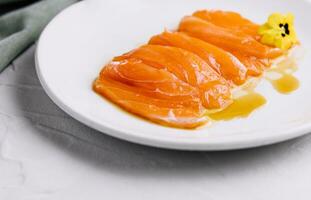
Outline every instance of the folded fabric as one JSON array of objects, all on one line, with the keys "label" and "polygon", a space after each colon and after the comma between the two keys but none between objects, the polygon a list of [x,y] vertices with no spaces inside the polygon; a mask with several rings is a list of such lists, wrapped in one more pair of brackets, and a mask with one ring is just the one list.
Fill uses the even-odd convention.
[{"label": "folded fabric", "polygon": [[0,0],[0,72],[16,57],[30,45],[34,43],[39,36],[41,32],[48,22],[59,12],[63,9],[77,1],[75,0],[43,0],[39,1],[33,0]]}]

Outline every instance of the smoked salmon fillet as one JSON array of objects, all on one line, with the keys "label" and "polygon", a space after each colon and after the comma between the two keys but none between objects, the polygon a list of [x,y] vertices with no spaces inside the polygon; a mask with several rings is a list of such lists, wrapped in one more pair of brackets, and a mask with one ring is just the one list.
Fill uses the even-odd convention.
[{"label": "smoked salmon fillet", "polygon": [[224,27],[218,26],[210,22],[194,16],[185,16],[181,21],[178,29],[180,32],[184,32],[192,36],[200,39],[215,45],[226,50],[237,51],[249,56],[254,56],[260,58],[275,58],[283,54],[281,50],[277,48],[273,48],[263,44],[246,34],[241,32],[236,32]]},{"label": "smoked salmon fillet", "polygon": [[[172,107],[170,102],[168,101],[156,99],[145,95],[136,90],[130,86],[121,83],[116,81],[111,80],[105,77],[101,77],[95,81],[93,87],[95,91],[110,100],[124,109],[130,112],[139,116],[157,123],[174,127],[183,128],[194,128],[198,126],[202,125],[208,122],[208,118],[201,113],[193,109],[186,107],[176,105]],[[168,104],[171,106],[163,106]]]},{"label": "smoked salmon fillet", "polygon": [[191,52],[201,57],[205,61],[217,72],[227,80],[232,82],[237,85],[243,84],[246,80],[246,76],[247,70],[245,66],[234,56],[230,53],[218,47],[203,41],[179,32],[169,32],[167,31],[155,36],[150,39],[149,44],[153,44],[178,47]]},{"label": "smoked salmon fillet", "polygon": [[[259,41],[261,37],[258,33],[259,25],[243,17],[238,13],[230,11],[212,10],[202,10],[194,12],[193,15],[194,16],[214,24],[214,25],[225,28],[230,30],[230,32],[235,32],[244,34],[249,36]],[[264,70],[270,65],[269,59],[265,58],[258,58],[254,56],[249,56],[245,54],[231,51],[231,53],[241,61],[248,69],[247,74],[251,76],[257,76],[261,75]],[[278,49],[273,49],[279,51],[277,54],[272,56],[272,58],[277,57],[283,53],[283,52]]]},{"label": "smoked salmon fillet", "polygon": [[199,96],[199,90],[191,85],[184,82],[179,79],[173,74],[163,69],[157,69],[145,64],[141,60],[133,59],[129,59],[127,60],[117,61],[113,61],[108,64],[101,73],[100,77],[107,77],[112,80],[120,82],[124,84],[129,85],[139,90],[147,96],[154,97],[158,99],[172,100],[172,102],[177,101],[181,105],[190,106],[199,110],[201,107]]},{"label": "smoked salmon fillet", "polygon": [[174,75],[166,70],[153,68],[141,62],[140,60],[133,60],[113,61],[110,63],[101,71],[100,75],[93,85],[94,90],[98,93],[104,96],[128,111],[155,122],[171,126],[183,128],[193,128],[207,122],[208,119],[204,115],[204,109],[201,102],[199,90],[180,80]]},{"label": "smoked salmon fillet", "polygon": [[258,33],[259,25],[254,23],[247,19],[242,17],[239,13],[229,11],[213,10],[201,10],[194,13],[193,12],[193,16],[197,17],[221,27],[236,31],[237,32],[242,32],[253,37],[255,39],[259,41],[260,37]]},{"label": "smoked salmon fillet", "polygon": [[123,55],[115,58],[115,61],[132,58],[138,59],[143,61],[144,63],[159,69],[164,69],[172,73],[181,80],[199,89],[201,97],[203,104],[206,108],[213,109],[223,108],[231,102],[231,97],[230,86],[224,78],[218,74],[202,59],[198,56],[188,51],[179,48],[167,46],[155,45],[145,45],[141,47]]},{"label": "smoked salmon fillet", "polygon": [[128,112],[162,125],[180,128],[195,128],[209,122],[207,111],[214,111],[223,110],[233,102],[232,95],[232,90],[246,82],[249,77],[259,76],[271,65],[271,60],[284,54],[282,50],[265,45],[260,42],[260,37],[257,33],[259,26],[238,14],[233,12],[201,10],[196,12],[191,16],[187,16],[182,19],[177,30],[164,32],[154,36],[145,44],[125,54],[115,57],[103,67],[99,75],[92,85],[94,91]]}]

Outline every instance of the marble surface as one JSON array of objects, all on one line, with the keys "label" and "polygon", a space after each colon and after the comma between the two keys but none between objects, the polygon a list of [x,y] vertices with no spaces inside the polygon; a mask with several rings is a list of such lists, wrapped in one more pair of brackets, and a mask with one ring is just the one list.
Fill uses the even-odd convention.
[{"label": "marble surface", "polygon": [[76,121],[62,111],[50,100],[41,87],[34,69],[34,46],[19,57],[0,76],[0,200],[46,200],[69,199],[81,200],[88,199],[96,200],[103,199],[168,199],[237,200],[250,199],[254,200],[279,199],[311,199],[311,135],[275,145],[247,150],[224,152],[188,152],[165,150],[142,146],[115,139],[93,130]]}]

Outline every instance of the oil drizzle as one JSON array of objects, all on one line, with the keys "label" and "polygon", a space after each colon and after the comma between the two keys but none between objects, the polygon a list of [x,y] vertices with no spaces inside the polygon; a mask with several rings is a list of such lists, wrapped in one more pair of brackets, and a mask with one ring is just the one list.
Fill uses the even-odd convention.
[{"label": "oil drizzle", "polygon": [[296,71],[297,71],[297,64],[295,59],[291,57],[287,57],[286,59],[277,64],[269,70],[267,71],[266,75],[266,80],[267,80],[271,83],[275,90],[282,94],[288,94],[298,89],[300,84],[298,79],[292,74]]},{"label": "oil drizzle", "polygon": [[227,121],[236,118],[244,118],[249,116],[253,111],[262,106],[266,103],[266,99],[261,95],[255,92],[250,92],[245,95],[241,96],[234,100],[234,102],[225,109],[221,111],[207,115],[212,119],[218,121],[223,120]]},{"label": "oil drizzle", "polygon": [[290,74],[283,74],[281,78],[274,80],[270,80],[271,83],[275,89],[279,92],[283,94],[288,94],[298,89],[299,87],[299,80],[292,75]]}]

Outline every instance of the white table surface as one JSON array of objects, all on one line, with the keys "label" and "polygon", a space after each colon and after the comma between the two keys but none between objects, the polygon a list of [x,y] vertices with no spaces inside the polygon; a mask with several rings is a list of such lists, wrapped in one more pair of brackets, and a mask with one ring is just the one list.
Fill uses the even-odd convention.
[{"label": "white table surface", "polygon": [[131,199],[135,200],[144,199],[175,199],[182,200],[187,199],[220,200],[226,199],[235,200],[255,200],[278,199],[287,200],[311,199],[311,136],[307,136],[279,144],[254,149],[226,152],[190,152],[172,151],[146,147],[118,140],[88,128],[70,117],[58,108],[48,97],[40,85],[34,67],[34,46],[14,61],[12,65],[0,75],[0,200],[76,200]]}]

